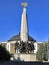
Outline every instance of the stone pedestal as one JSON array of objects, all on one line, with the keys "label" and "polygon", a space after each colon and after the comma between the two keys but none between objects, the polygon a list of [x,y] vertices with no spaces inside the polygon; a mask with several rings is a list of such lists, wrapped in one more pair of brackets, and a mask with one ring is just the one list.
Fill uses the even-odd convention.
[{"label": "stone pedestal", "polygon": [[15,60],[19,60],[18,61],[20,60],[21,61],[36,61],[36,54],[14,54]]}]

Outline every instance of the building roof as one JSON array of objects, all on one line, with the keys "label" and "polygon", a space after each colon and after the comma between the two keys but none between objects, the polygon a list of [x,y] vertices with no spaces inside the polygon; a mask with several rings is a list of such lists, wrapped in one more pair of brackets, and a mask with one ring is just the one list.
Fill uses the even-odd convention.
[{"label": "building roof", "polygon": [[[20,34],[18,34],[14,36],[7,41],[16,41],[20,40]],[[28,36],[28,40],[31,41],[32,41],[36,42],[37,41],[30,36]]]}]

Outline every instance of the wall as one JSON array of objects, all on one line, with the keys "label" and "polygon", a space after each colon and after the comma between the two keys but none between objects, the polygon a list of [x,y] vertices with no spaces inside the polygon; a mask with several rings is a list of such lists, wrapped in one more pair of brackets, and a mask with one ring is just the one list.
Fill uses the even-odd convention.
[{"label": "wall", "polygon": [[36,55],[34,54],[14,54],[15,58],[15,60],[27,61],[36,61]]}]

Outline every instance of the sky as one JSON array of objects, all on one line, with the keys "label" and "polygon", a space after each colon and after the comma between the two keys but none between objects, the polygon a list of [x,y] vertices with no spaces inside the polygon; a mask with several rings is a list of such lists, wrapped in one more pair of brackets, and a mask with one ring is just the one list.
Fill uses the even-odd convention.
[{"label": "sky", "polygon": [[22,2],[28,2],[27,11],[28,23],[29,35],[33,37],[36,41],[43,42],[48,41],[49,37],[49,0],[0,0],[0,42],[9,40],[9,39],[15,35],[16,35],[20,32],[21,24],[21,18],[23,7],[21,5]]}]

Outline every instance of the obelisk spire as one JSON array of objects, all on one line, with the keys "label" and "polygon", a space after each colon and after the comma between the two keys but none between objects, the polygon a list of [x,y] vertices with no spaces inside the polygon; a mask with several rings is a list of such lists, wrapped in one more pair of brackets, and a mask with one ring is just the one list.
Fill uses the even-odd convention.
[{"label": "obelisk spire", "polygon": [[28,31],[27,20],[26,11],[27,3],[25,2],[22,3],[23,9],[21,22],[21,31],[20,35],[21,41],[26,42],[28,41]]}]

